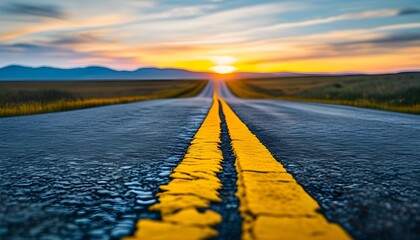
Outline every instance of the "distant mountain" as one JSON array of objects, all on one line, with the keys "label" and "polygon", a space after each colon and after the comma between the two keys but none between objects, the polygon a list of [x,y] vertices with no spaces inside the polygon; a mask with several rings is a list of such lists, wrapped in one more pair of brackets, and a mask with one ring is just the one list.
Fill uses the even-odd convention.
[{"label": "distant mountain", "polygon": [[[81,68],[66,69],[50,67],[30,67],[15,65],[12,65],[0,68],[0,80],[16,80],[20,81],[31,80],[43,80],[47,81],[58,80],[110,80],[149,79],[208,79],[217,77],[215,74],[207,72],[197,72],[180,69],[170,68],[142,68],[132,71],[121,71],[99,66],[92,66]],[[290,72],[268,73],[237,72],[229,75],[232,77],[237,78],[263,78],[276,77],[305,76],[309,74],[292,73]]]},{"label": "distant mountain", "polygon": [[51,67],[30,67],[15,65],[11,65],[1,68],[0,69],[0,80],[78,80],[113,79],[117,80],[122,79],[198,79],[209,78],[210,74],[202,72],[195,72],[179,69],[173,69],[167,68],[163,69],[155,68],[142,68],[132,71],[120,71],[98,66],[92,66],[81,68],[64,69]]}]

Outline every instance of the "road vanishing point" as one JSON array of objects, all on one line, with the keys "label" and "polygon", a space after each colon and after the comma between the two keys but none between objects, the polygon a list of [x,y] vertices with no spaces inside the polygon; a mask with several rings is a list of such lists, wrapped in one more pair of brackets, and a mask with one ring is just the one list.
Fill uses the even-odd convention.
[{"label": "road vanishing point", "polygon": [[245,100],[234,97],[223,82],[213,81],[195,98],[155,100],[73,111],[0,119],[0,239],[262,239],[415,239],[419,237],[420,211],[419,200],[420,184],[420,116],[332,105],[268,100]]}]

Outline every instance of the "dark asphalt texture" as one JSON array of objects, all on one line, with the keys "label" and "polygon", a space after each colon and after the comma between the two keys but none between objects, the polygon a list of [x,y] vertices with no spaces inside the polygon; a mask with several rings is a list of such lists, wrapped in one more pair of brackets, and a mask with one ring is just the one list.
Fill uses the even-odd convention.
[{"label": "dark asphalt texture", "polygon": [[[0,119],[0,239],[115,239],[133,233],[135,222],[140,218],[159,218],[145,209],[156,201],[155,194],[159,189],[159,185],[167,183],[169,174],[182,158],[191,139],[203,120],[211,104],[212,85],[209,85],[197,98],[157,100],[65,112]],[[420,239],[420,116],[333,105],[263,100],[243,100],[235,98],[222,83],[219,91],[238,115],[305,189],[312,196],[320,203],[323,212],[330,221],[340,223],[355,239]],[[226,127],[222,123],[222,150],[226,160],[223,164],[224,169],[220,176],[225,185],[220,192],[227,205],[214,204],[212,209],[232,212],[228,219],[223,211],[224,223],[236,230],[238,226],[237,200],[234,195],[236,189],[230,176],[235,173]],[[236,231],[229,233],[228,228],[218,226],[223,236],[236,237],[240,234]]]},{"label": "dark asphalt texture", "polygon": [[134,226],[138,218],[157,218],[154,214],[147,211],[146,207],[157,201],[154,196],[160,185],[166,183],[170,173],[182,158],[191,140],[207,113],[212,101],[212,86],[210,85],[197,98],[157,100],[65,112],[0,119],[0,239],[103,239],[116,238],[129,235],[134,230]]},{"label": "dark asphalt texture", "polygon": [[235,98],[223,83],[219,91],[220,95],[225,98],[236,113],[247,125],[250,129],[286,168],[313,198],[318,201],[328,219],[341,224],[355,239],[420,239],[420,116],[334,105],[265,100],[244,100]]}]

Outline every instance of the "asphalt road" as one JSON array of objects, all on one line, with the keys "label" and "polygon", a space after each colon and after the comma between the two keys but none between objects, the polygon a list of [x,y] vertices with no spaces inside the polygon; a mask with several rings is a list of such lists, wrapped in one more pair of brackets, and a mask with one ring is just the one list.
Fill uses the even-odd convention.
[{"label": "asphalt road", "polygon": [[131,234],[138,218],[151,218],[155,217],[145,209],[156,201],[154,196],[160,185],[167,182],[169,173],[181,160],[191,140],[207,113],[212,101],[213,87],[209,84],[198,97],[187,99],[178,99],[156,100],[57,113],[7,118],[0,119],[0,239],[106,239],[110,236],[117,238]]},{"label": "asphalt road", "polygon": [[[209,85],[197,98],[157,100],[56,113],[0,119],[0,239],[100,239],[117,238],[131,234],[138,219],[157,217],[154,213],[147,211],[146,207],[156,202],[155,194],[159,186],[168,182],[168,176],[173,168],[179,164],[194,134],[202,122],[210,106],[213,86]],[[223,83],[219,89],[220,95],[226,99],[236,113],[305,189],[308,193],[320,203],[323,212],[330,221],[339,223],[356,239],[418,239],[420,226],[420,122],[420,116],[333,105],[263,100],[243,100],[234,97]],[[226,126],[223,126],[222,147],[227,164],[221,177],[224,187],[221,194],[223,200],[230,200],[227,206],[218,205],[213,207],[222,211],[236,211],[237,200],[222,196],[234,196],[235,189],[234,182],[227,180],[232,178],[234,156],[228,151]],[[228,221],[239,221],[237,212],[222,223],[236,227]]]},{"label": "asphalt road", "polygon": [[226,99],[236,113],[247,125],[250,129],[308,192],[313,197],[320,203],[323,212],[331,221],[339,223],[356,239],[419,239],[420,233],[420,116],[334,105],[264,100],[244,100],[236,98],[230,93],[225,84],[219,87],[219,94]]}]

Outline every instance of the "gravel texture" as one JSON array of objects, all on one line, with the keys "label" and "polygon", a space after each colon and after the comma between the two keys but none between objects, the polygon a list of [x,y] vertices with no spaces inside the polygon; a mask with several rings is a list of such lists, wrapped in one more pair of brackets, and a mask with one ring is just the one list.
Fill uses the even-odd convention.
[{"label": "gravel texture", "polygon": [[230,97],[229,103],[237,114],[305,189],[312,196],[320,203],[323,212],[329,220],[340,223],[355,239],[420,239],[420,233],[420,116],[332,105],[262,100],[241,100]]},{"label": "gravel texture", "polygon": [[206,115],[211,103],[211,98],[193,98],[195,99],[158,100],[58,113],[0,119],[0,239],[115,239],[132,233],[137,219],[159,217],[145,210],[148,206],[156,202],[154,195],[158,190],[158,186],[168,181],[170,172],[179,162],[185,153],[190,141]]}]

